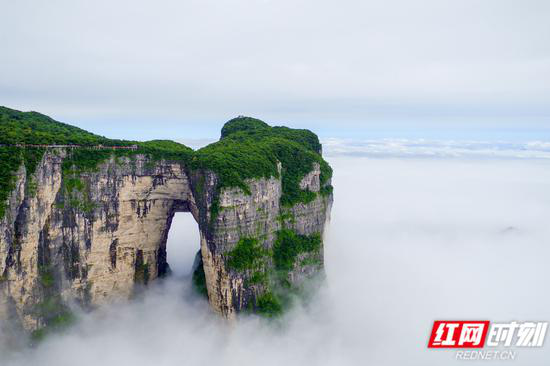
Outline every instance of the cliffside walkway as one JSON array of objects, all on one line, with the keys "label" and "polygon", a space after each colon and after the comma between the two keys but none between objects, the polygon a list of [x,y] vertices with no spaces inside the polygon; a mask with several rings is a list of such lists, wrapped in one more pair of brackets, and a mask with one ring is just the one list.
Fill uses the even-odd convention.
[{"label": "cliffside walkway", "polygon": [[28,147],[35,148],[69,148],[73,149],[77,148],[92,149],[100,150],[104,149],[119,150],[138,150],[138,145],[122,146],[113,146],[95,145],[91,146],[81,145],[59,145],[55,144],[51,145],[43,144],[0,144],[0,147],[17,147],[24,148]]}]

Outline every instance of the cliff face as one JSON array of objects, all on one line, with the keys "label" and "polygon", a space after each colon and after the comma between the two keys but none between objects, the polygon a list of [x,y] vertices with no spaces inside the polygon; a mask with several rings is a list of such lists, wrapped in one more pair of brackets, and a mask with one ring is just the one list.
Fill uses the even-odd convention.
[{"label": "cliff face", "polygon": [[[323,255],[322,244],[318,249],[301,252],[297,255],[290,268],[277,268],[275,243],[280,232],[285,229],[304,236],[315,234],[322,234],[329,214],[332,202],[332,195],[317,194],[315,199],[308,203],[300,203],[291,207],[282,207],[280,203],[282,188],[280,178],[247,180],[250,191],[249,195],[237,188],[223,190],[219,199],[219,212],[212,226],[201,228],[201,251],[210,303],[215,310],[228,317],[233,317],[236,312],[252,307],[252,303],[261,295],[282,289],[278,287],[298,288],[303,284],[304,280],[321,272],[323,267]],[[243,241],[243,238],[258,240],[257,246],[265,250],[251,266],[232,266],[227,261]],[[302,181],[303,185],[309,185],[312,191],[318,193],[320,189],[320,172],[318,164]],[[213,178],[208,185],[212,188],[215,184]],[[281,275],[285,286],[280,286]],[[207,192],[206,199],[210,200]]]},{"label": "cliff face", "polygon": [[[313,164],[313,169],[300,180],[300,188],[313,193],[310,199],[291,205],[281,205],[283,191],[281,173],[278,177],[245,179],[249,193],[240,188],[225,187],[218,190],[220,177],[212,170],[191,168],[184,163],[137,154],[130,157],[111,156],[93,169],[74,171],[69,175],[63,170],[63,162],[71,156],[71,149],[50,148],[45,151],[34,172],[27,172],[24,162],[15,174],[15,187],[9,195],[6,212],[0,221],[0,319],[18,319],[26,330],[36,330],[65,317],[72,306],[91,308],[115,301],[128,299],[153,281],[169,272],[166,254],[166,241],[174,212],[190,212],[198,223],[200,234],[200,250],[209,303],[215,311],[229,318],[246,309],[270,315],[279,311],[286,292],[299,288],[310,278],[323,271],[323,256],[322,235],[332,202],[332,194],[321,190],[330,185],[330,180],[321,183],[321,170],[319,164]],[[278,163],[279,174],[283,167]]]}]

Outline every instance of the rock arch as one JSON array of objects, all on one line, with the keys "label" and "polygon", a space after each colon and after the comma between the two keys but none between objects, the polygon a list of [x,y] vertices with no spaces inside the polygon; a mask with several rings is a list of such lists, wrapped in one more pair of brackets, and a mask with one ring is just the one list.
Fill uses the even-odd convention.
[{"label": "rock arch", "polygon": [[[63,177],[62,165],[67,152],[63,149],[49,149],[35,171],[36,192],[30,193],[25,190],[27,176],[23,165],[16,174],[16,189],[11,193],[8,211],[0,222],[0,320],[16,313],[25,329],[31,330],[43,327],[48,320],[36,310],[45,301],[63,304],[77,303],[84,307],[93,307],[112,302],[131,298],[137,289],[166,274],[166,242],[174,212],[190,212],[198,224],[200,235],[200,246],[210,306],[217,312],[230,319],[265,292],[267,284],[251,282],[252,270],[234,270],[227,266],[227,254],[244,238],[253,238],[268,252],[273,247],[278,231],[285,227],[300,235],[322,234],[332,201],[332,195],[320,195],[320,172],[318,164],[303,179],[300,186],[308,188],[317,195],[312,201],[285,208],[280,206],[282,187],[281,178],[247,179],[250,194],[246,194],[239,188],[231,188],[216,192],[217,176],[210,171],[190,170],[179,162],[152,159],[143,155],[136,155],[131,158],[111,158],[99,165],[96,170],[79,173],[77,189],[67,190],[67,177]],[[322,270],[323,255],[322,246],[308,258],[313,259],[288,271],[288,282],[298,284],[305,278]],[[273,268],[273,260],[266,257],[264,267]],[[210,209],[215,204],[219,207],[214,218]]]}]

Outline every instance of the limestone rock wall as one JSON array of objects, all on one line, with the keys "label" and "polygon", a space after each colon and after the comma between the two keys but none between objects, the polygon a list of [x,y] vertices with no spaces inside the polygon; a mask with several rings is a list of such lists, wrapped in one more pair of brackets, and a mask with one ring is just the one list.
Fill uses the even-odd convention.
[{"label": "limestone rock wall", "polygon": [[[38,309],[45,300],[54,297],[69,305],[88,308],[131,298],[135,292],[169,271],[166,256],[166,239],[174,213],[178,211],[191,212],[199,226],[201,239],[200,246],[210,303],[213,309],[231,319],[262,291],[262,285],[255,286],[245,283],[249,274],[236,272],[227,268],[227,254],[243,236],[258,238],[265,249],[272,248],[277,231],[284,225],[301,234],[322,233],[333,197],[318,195],[312,202],[288,208],[280,207],[279,200],[282,194],[281,181],[277,178],[249,180],[250,196],[235,187],[216,192],[217,176],[209,171],[189,171],[177,162],[153,161],[141,155],[130,158],[112,158],[100,164],[97,169],[70,176],[78,181],[76,188],[67,183],[68,177],[64,176],[62,165],[69,152],[62,149],[49,149],[32,176],[36,183],[36,191],[29,191],[25,166],[17,170],[15,190],[10,194],[7,214],[0,220],[0,319],[17,318],[25,329],[34,330],[44,326],[44,320]],[[290,281],[298,283],[322,268],[322,250],[315,254],[321,266],[298,265],[290,274]],[[301,187],[317,192],[320,188],[318,165],[301,181]],[[216,216],[210,211],[217,201],[219,208]],[[291,214],[292,220],[285,221],[284,212]]]},{"label": "limestone rock wall", "polygon": [[[201,240],[201,249],[209,292],[209,300],[213,308],[229,318],[234,317],[235,313],[246,308],[249,302],[266,290],[264,285],[246,285],[252,273],[241,273],[229,270],[226,266],[221,265],[227,258],[227,253],[233,249],[241,238],[246,237],[259,239],[263,248],[272,251],[278,230],[285,228],[294,230],[297,234],[308,235],[316,233],[323,234],[325,224],[329,218],[333,195],[327,196],[318,195],[312,202],[305,204],[300,203],[290,208],[279,206],[282,193],[281,179],[272,178],[251,180],[247,181],[251,194],[247,195],[239,188],[226,189],[221,192],[219,200],[220,211],[211,229],[212,235]],[[299,285],[305,280],[323,269],[323,248],[315,253],[302,254],[298,259],[299,264],[306,258],[311,257],[308,265],[297,265],[290,271],[288,280],[294,285]],[[301,188],[317,192],[321,189],[319,164],[314,164],[314,169],[304,177],[300,184]],[[273,261],[268,259],[268,269],[273,269]]]}]

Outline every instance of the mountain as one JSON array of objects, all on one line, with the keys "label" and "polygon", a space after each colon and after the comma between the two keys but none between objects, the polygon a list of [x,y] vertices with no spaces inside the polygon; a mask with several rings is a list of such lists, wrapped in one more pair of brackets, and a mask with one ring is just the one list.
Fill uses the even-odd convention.
[{"label": "mountain", "polygon": [[306,294],[309,282],[323,275],[323,233],[332,203],[331,168],[321,155],[322,149],[317,137],[312,131],[270,126],[264,122],[250,117],[238,117],[227,122],[222,128],[220,140],[196,151],[176,142],[165,140],[142,142],[109,139],[57,121],[36,112],[21,112],[1,107],[0,114],[0,263],[0,319],[16,319],[21,326],[39,337],[70,322],[73,307],[92,308],[121,299],[130,299],[152,282],[170,273],[166,251],[166,241],[174,212],[190,212],[198,224],[201,240],[193,281],[197,290],[207,296],[211,307],[224,317],[233,318],[240,312],[248,311],[267,316],[276,316],[290,306],[295,295]]}]

